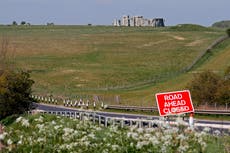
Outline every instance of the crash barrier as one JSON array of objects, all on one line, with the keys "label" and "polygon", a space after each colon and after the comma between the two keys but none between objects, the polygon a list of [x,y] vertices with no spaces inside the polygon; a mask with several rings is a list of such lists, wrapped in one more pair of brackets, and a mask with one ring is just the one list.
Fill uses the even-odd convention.
[{"label": "crash barrier", "polygon": [[[122,127],[120,128],[124,128],[126,126],[136,126],[140,128],[149,127],[147,128],[156,127],[161,122],[158,120],[139,119],[122,118],[116,117],[110,117],[98,114],[95,112],[77,111],[40,111],[36,113],[46,114],[50,114],[55,115],[62,116],[70,118],[77,119],[84,121],[88,121],[89,120],[93,122],[94,123],[98,123],[98,124],[106,127],[110,125],[116,125]],[[31,113],[35,113],[33,112],[28,112]],[[161,121],[162,123],[164,122],[162,121]]]}]

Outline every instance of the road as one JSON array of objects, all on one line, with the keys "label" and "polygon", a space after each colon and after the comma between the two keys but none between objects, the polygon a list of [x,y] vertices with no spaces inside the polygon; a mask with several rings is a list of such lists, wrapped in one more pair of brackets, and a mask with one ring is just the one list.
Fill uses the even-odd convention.
[{"label": "road", "polygon": [[[219,121],[207,120],[195,119],[195,126],[200,127],[210,127],[214,130],[218,130],[228,132],[226,133],[230,133],[230,121]],[[127,114],[123,113],[105,112],[101,111],[83,110],[85,111],[94,112],[99,115],[110,117],[119,118],[136,119],[147,119],[158,120],[159,118],[159,116],[144,115],[136,114]],[[47,111],[73,111],[71,112],[83,111],[82,109],[78,109],[66,107],[58,105],[40,104],[34,104],[36,105],[38,110]],[[186,123],[187,122],[189,121],[185,119]]]}]

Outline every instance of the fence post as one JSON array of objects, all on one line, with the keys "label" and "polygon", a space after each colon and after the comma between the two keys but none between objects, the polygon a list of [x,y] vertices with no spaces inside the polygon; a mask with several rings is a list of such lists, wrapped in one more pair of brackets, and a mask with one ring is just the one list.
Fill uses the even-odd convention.
[{"label": "fence post", "polygon": [[139,128],[143,127],[142,126],[142,121],[139,119],[138,123],[139,121]]},{"label": "fence post", "polygon": [[121,126],[123,129],[124,125],[124,120],[123,119],[119,120],[121,121]]},{"label": "fence post", "polygon": [[79,119],[82,120],[82,112],[79,112]]},{"label": "fence post", "polygon": [[130,120],[130,126],[134,125],[133,124],[132,122],[134,121]]},{"label": "fence post", "polygon": [[101,116],[99,114],[98,118],[99,116],[99,122],[98,120],[99,123],[99,127],[101,124]]},{"label": "fence post", "polygon": [[95,117],[95,113],[93,113],[93,122],[95,125],[95,119],[96,121]]},{"label": "fence post", "polygon": [[151,128],[152,126],[152,121],[148,121],[148,127]]},{"label": "fence post", "polygon": [[109,118],[105,117],[105,124],[104,122],[105,126],[106,127],[107,127],[107,123],[108,119]]}]

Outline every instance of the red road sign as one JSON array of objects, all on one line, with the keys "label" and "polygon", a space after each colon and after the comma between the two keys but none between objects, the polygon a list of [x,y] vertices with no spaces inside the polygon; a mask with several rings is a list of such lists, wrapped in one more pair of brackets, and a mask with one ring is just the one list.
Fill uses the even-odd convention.
[{"label": "red road sign", "polygon": [[158,105],[158,109],[160,114],[160,116],[165,116],[170,115],[181,114],[190,112],[194,112],[194,110],[190,94],[189,90],[185,90],[183,91],[179,91],[163,93],[158,93],[154,96],[156,96],[156,100]]}]

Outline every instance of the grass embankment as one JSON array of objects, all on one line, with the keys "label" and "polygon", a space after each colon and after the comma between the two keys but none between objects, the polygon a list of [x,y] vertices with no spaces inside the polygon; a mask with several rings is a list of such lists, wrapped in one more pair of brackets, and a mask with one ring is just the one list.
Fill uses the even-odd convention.
[{"label": "grass embankment", "polygon": [[151,27],[129,27],[83,26],[20,26],[0,27],[0,34],[6,34],[10,43],[10,52],[13,52],[13,61],[16,67],[26,69],[31,71],[31,75],[35,82],[33,89],[35,94],[51,94],[55,96],[76,98],[76,96],[80,97],[98,95],[101,99],[114,103],[114,95],[119,95],[121,104],[152,106],[154,103],[154,94],[158,92],[184,89],[185,85],[191,78],[191,74],[182,74],[181,71],[186,67],[191,64],[193,60],[215,40],[224,34],[224,31],[202,27],[191,25],[184,25],[180,26],[155,29]]},{"label": "grass embankment", "polygon": [[[123,129],[115,126],[111,126],[107,128],[98,126],[88,121],[81,121],[53,115],[41,115],[34,115],[19,117],[12,124],[8,124],[4,129],[4,133],[0,134],[0,139],[5,146],[5,150],[2,150],[3,153],[8,152],[31,152],[35,153],[46,152],[74,152],[101,153],[108,152],[115,153],[132,152],[134,153],[151,152],[161,153],[176,152],[180,153],[185,152],[190,152],[197,153],[201,152],[206,153],[223,153],[229,151],[229,136],[225,135],[221,136],[219,131],[215,131],[214,135],[208,134],[209,128],[206,128],[203,132],[193,131],[187,128],[182,125],[168,128],[167,126],[160,125],[159,128],[146,128],[146,129],[134,127]],[[161,123],[156,121],[156,125]]]}]

